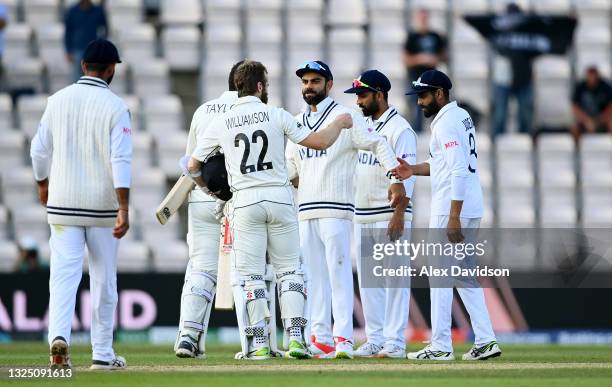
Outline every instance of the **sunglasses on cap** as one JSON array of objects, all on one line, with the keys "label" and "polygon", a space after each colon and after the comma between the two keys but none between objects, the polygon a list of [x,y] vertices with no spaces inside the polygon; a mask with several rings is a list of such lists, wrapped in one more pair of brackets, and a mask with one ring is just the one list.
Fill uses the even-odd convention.
[{"label": "sunglasses on cap", "polygon": [[327,72],[329,70],[327,69],[318,63],[313,61],[309,61],[302,64],[299,68],[300,69],[307,69],[321,71]]},{"label": "sunglasses on cap", "polygon": [[381,91],[371,86],[370,86],[359,79],[354,79],[352,83],[352,87],[355,88],[366,88],[376,92]]}]

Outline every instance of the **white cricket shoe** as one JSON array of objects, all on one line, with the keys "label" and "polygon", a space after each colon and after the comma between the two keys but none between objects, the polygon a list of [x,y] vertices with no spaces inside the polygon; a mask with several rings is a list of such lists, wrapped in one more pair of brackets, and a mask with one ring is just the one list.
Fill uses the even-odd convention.
[{"label": "white cricket shoe", "polygon": [[471,360],[485,360],[496,357],[501,356],[502,352],[497,342],[495,340],[485,344],[481,346],[474,345],[469,352],[463,354],[462,359],[470,361]]},{"label": "white cricket shoe", "polygon": [[93,370],[106,370],[111,371],[118,370],[122,370],[127,368],[127,363],[125,358],[121,356],[115,356],[115,358],[109,361],[93,360],[90,369]]},{"label": "white cricket shoe", "polygon": [[367,342],[363,344],[356,350],[355,349],[354,356],[357,357],[361,357],[368,358],[373,357],[378,354],[381,350],[382,349],[379,345],[369,342]]},{"label": "white cricket shoe", "polygon": [[342,337],[335,337],[334,340],[336,344],[335,349],[335,359],[353,359],[353,345],[352,341]]},{"label": "white cricket shoe", "polygon": [[314,334],[311,339],[311,344],[308,348],[308,350],[312,355],[313,357],[318,358],[329,358],[331,355],[332,359],[335,355],[335,349],[333,345],[316,341]]},{"label": "white cricket shoe", "polygon": [[434,350],[430,344],[424,348],[417,352],[411,352],[407,354],[406,358],[413,360],[422,360],[445,361],[451,361],[455,359],[453,353],[449,352]]},{"label": "white cricket shoe", "polygon": [[374,356],[377,358],[405,358],[406,354],[405,350],[397,345],[392,343],[385,343],[382,349]]},{"label": "white cricket shoe", "polygon": [[67,343],[65,339],[61,336],[57,336],[52,342],[50,349],[50,369],[68,369],[72,367],[70,358],[69,353],[69,348]]}]

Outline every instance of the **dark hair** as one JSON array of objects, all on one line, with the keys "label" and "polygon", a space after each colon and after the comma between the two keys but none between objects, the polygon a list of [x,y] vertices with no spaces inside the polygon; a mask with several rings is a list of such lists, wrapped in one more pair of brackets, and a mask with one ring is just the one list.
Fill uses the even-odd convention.
[{"label": "dark hair", "polygon": [[381,91],[383,95],[385,102],[388,102],[388,91]]},{"label": "dark hair", "polygon": [[86,70],[89,71],[99,73],[99,74],[104,72],[113,64],[108,64],[94,63],[84,62]]},{"label": "dark hair", "polygon": [[264,65],[256,61],[246,60],[240,65],[239,65],[235,72],[234,79],[235,86],[239,97],[250,95],[254,95],[257,91],[257,84],[261,81],[264,85],[267,81],[267,71]]},{"label": "dark hair", "polygon": [[236,91],[236,87],[234,81],[235,74],[236,70],[239,66],[245,62],[245,60],[241,60],[233,65],[230,71],[228,79],[228,90],[231,91]]}]

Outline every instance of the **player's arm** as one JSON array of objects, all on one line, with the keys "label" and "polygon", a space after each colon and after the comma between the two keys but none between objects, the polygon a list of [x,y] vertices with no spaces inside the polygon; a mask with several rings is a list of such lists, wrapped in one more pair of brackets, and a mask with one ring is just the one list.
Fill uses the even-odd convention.
[{"label": "player's arm", "polygon": [[411,178],[413,176],[430,176],[430,165],[429,161],[417,164],[409,164],[405,159],[398,158],[399,165],[391,171],[394,176],[402,180]]},{"label": "player's arm", "polygon": [[309,132],[309,135],[304,139],[298,143],[303,146],[318,150],[323,150],[329,148],[337,139],[343,129],[347,129],[353,127],[353,121],[351,115],[347,113],[339,115],[328,125],[322,130],[315,132]]},{"label": "player's arm", "polygon": [[[405,192],[405,196],[398,201],[391,219],[388,226],[388,235],[391,241],[398,239],[402,235],[404,230],[405,212],[413,192],[416,179],[416,177],[412,177],[396,184],[403,184]],[[404,130],[398,137],[395,143],[394,150],[399,159],[406,159],[412,164],[416,163],[416,134],[411,130]]]},{"label": "player's arm", "polygon": [[53,148],[52,135],[48,127],[47,110],[45,111],[38,127],[37,132],[32,140],[31,144],[30,155],[32,162],[34,176],[37,183],[40,203],[44,206],[47,206],[48,190],[48,179],[51,163]]},{"label": "player's arm", "polygon": [[294,187],[297,188],[299,184],[299,164],[300,162],[298,154],[298,149],[295,143],[291,142],[287,142],[285,153],[288,177]]},{"label": "player's arm", "polygon": [[122,238],[127,232],[129,228],[129,194],[131,183],[131,169],[132,151],[133,147],[132,142],[132,133],[129,112],[126,111],[121,117],[118,124],[111,130],[111,165],[113,178],[113,182],[119,206],[116,222],[113,232],[113,236],[118,239]]},{"label": "player's arm", "polygon": [[463,149],[463,140],[460,134],[463,129],[457,130],[456,126],[441,125],[437,133],[438,139],[444,160],[450,171],[451,179],[451,206],[447,228],[447,233],[450,242],[457,243],[463,241],[464,238],[461,229],[460,216],[463,203],[466,193],[469,174],[468,169],[468,162],[465,157]]}]

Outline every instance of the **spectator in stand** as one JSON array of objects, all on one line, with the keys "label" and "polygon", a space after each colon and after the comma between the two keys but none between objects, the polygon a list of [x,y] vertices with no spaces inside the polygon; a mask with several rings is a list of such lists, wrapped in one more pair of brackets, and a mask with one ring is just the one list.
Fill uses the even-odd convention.
[{"label": "spectator in stand", "polygon": [[3,63],[4,41],[4,29],[6,28],[8,16],[6,7],[3,2],[0,2],[0,92],[4,90]]},{"label": "spectator in stand", "polygon": [[[416,29],[410,31],[404,46],[404,63],[407,69],[408,73],[409,82],[417,80],[421,75],[425,71],[437,68],[440,63],[447,61],[447,54],[446,50],[447,46],[446,38],[435,32],[430,30],[429,21],[429,11],[425,9],[418,9],[415,18]],[[415,94],[412,98],[409,120],[415,131],[420,132],[422,129],[422,122],[423,116],[420,108],[417,104],[417,97]]]},{"label": "spectator in stand", "polygon": [[82,74],[81,67],[81,61],[84,50],[90,42],[99,38],[106,38],[109,31],[105,12],[102,6],[93,4],[92,0],[80,0],[78,3],[68,9],[64,17],[65,29],[64,43],[67,59],[73,66],[73,77],[74,81],[78,81]]},{"label": "spectator in stand", "polygon": [[29,273],[45,270],[49,269],[40,262],[38,244],[32,237],[24,237],[19,240],[18,246],[19,252],[19,257],[15,268],[15,272],[20,273]]},{"label": "spectator in stand", "polygon": [[586,133],[605,132],[612,133],[612,86],[602,78],[596,66],[590,66],[586,71],[584,80],[576,84],[572,98],[572,108],[576,122],[571,131],[575,138],[579,138],[582,133]]}]

